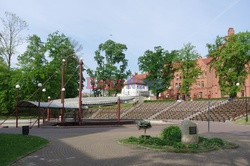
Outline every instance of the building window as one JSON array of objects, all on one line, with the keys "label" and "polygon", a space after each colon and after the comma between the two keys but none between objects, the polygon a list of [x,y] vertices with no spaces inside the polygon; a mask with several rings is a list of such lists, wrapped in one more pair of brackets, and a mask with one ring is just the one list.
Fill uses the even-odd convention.
[{"label": "building window", "polygon": [[200,82],[197,82],[197,87],[200,87]]},{"label": "building window", "polygon": [[204,82],[202,80],[201,84],[201,87],[204,88]]},{"label": "building window", "polygon": [[127,89],[130,89],[130,87],[131,86],[127,85]]}]

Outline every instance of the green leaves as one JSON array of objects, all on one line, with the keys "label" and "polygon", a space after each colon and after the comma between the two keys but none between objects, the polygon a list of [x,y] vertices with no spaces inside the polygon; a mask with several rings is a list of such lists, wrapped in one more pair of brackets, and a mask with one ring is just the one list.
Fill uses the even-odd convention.
[{"label": "green leaves", "polygon": [[[125,70],[127,69],[128,61],[125,57],[125,53],[124,53],[127,49],[126,45],[118,43],[115,42],[111,40],[107,40],[105,43],[101,43],[98,49],[95,53],[95,57],[94,58],[98,65],[95,71],[89,70],[87,70],[87,72],[91,77],[95,77],[98,79],[97,80],[101,79],[104,83],[106,85],[108,79],[114,79],[118,80],[121,79],[125,79],[131,74],[130,70]],[[121,90],[122,89],[116,87],[121,86],[119,82],[115,82],[114,84],[114,88],[112,89],[108,89],[109,96],[110,95],[114,93],[116,94],[120,92]],[[99,95],[100,90],[94,89],[93,88],[93,93],[94,91],[95,95]],[[104,88],[107,86],[102,86],[103,92],[104,94]],[[93,83],[98,85],[98,80],[97,82]]]},{"label": "green leaves", "polygon": [[[235,97],[238,91],[243,89],[246,78],[249,72],[249,64],[250,56],[248,53],[250,49],[250,32],[244,32],[229,36],[226,40],[218,36],[214,44],[207,44],[209,52],[209,57],[212,57],[211,66],[216,69],[216,74],[219,78],[219,83],[221,90],[224,94],[228,94],[232,97]],[[240,83],[241,86],[239,87],[236,86],[236,83]]]},{"label": "green leaves", "polygon": [[181,92],[186,95],[189,96],[190,88],[191,88],[193,83],[194,83],[201,72],[201,71],[200,67],[196,64],[196,60],[198,59],[199,55],[194,49],[196,47],[190,44],[192,43],[189,43],[185,45],[184,46],[179,52],[178,60],[181,65],[180,66],[182,81],[180,89]]},{"label": "green leaves", "polygon": [[149,73],[147,80],[150,80],[150,82],[154,82],[158,80],[161,80],[161,86],[156,88],[155,86],[149,86],[149,88],[157,97],[158,99],[160,93],[164,91],[170,86],[170,82],[173,78],[173,75],[175,70],[173,67],[173,63],[177,55],[175,51],[173,51],[170,53],[159,46],[158,46],[154,48],[154,51],[149,50],[145,51],[144,55],[139,57],[138,60],[139,69],[143,72],[145,72]]}]

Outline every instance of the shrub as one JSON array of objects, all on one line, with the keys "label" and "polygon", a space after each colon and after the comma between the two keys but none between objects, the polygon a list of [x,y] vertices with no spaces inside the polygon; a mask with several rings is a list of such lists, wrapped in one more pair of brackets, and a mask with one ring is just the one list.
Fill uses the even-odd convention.
[{"label": "shrub", "polygon": [[198,149],[199,147],[199,145],[194,143],[191,144],[190,145],[189,143],[188,148],[193,149]]},{"label": "shrub", "polygon": [[203,137],[199,136],[198,138],[198,142],[200,143],[204,143],[203,142],[208,140],[208,138]]},{"label": "shrub", "polygon": [[132,136],[128,138],[128,142],[133,143],[139,142],[137,141],[139,140],[135,137]]},{"label": "shrub", "polygon": [[214,149],[215,148],[222,147],[224,144],[223,140],[222,140],[219,138],[211,138],[213,139],[209,139],[205,140],[202,142],[203,146],[209,149]]},{"label": "shrub", "polygon": [[181,142],[177,142],[172,146],[175,148],[179,150],[185,149],[186,147],[187,146],[183,143]]},{"label": "shrub", "polygon": [[162,138],[167,141],[172,142],[181,142],[181,131],[179,127],[177,126],[170,126],[170,127],[163,129],[162,133],[161,134]]}]

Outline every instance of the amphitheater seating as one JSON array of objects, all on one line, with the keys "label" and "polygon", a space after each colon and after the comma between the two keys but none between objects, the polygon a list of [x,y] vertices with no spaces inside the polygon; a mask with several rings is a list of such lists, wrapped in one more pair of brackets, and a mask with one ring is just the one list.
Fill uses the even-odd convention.
[{"label": "amphitheater seating", "polygon": [[169,107],[175,103],[176,102],[157,102],[153,103],[144,103],[127,114],[123,117],[121,118],[126,119],[147,119],[158,112],[168,107]]},{"label": "amphitheater seating", "polygon": [[[230,120],[235,118],[239,116],[244,114],[246,110],[246,103],[244,99],[236,99],[232,101],[231,101],[214,108],[210,110],[210,120],[213,121],[225,122],[226,120]],[[198,115],[191,119],[194,120],[207,121],[208,119],[208,112],[204,112]],[[250,105],[248,105],[248,110],[249,112]]]},{"label": "amphitheater seating", "polygon": [[[95,117],[92,118],[96,119],[117,119],[117,109],[111,108],[102,108],[99,112]],[[120,114],[121,114],[126,111],[127,111],[132,107],[127,107],[129,108],[121,108],[120,110]]]},{"label": "amphitheater seating", "polygon": [[[208,105],[208,101],[187,101],[178,103],[174,102],[161,102],[143,103],[139,105],[132,107],[125,108],[121,108],[121,119],[146,119],[153,118],[157,120],[181,120],[190,117],[194,120],[207,121],[208,119],[208,111],[207,113]],[[237,99],[229,102],[226,102],[222,100],[211,100],[210,103],[211,108],[210,113],[210,120],[213,121],[226,122],[224,121],[229,120],[244,114],[245,113],[246,105],[245,100],[241,99]],[[117,108],[100,108],[102,109],[94,108],[83,111],[83,118],[106,119],[117,119]],[[250,103],[248,107],[250,110]]]},{"label": "amphitheater seating", "polygon": [[[164,119],[168,119],[179,120],[184,119],[194,114],[207,108],[208,106],[208,101],[189,101],[185,102],[182,102],[168,110],[160,114],[153,119],[159,119],[157,120]],[[222,101],[212,100],[210,103],[211,106],[216,104]]]}]

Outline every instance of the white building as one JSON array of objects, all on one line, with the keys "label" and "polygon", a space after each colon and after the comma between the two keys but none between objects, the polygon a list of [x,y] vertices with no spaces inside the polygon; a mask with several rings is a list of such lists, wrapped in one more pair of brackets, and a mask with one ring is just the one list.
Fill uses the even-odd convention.
[{"label": "white building", "polygon": [[152,96],[151,92],[149,91],[148,87],[144,81],[142,80],[146,78],[147,74],[137,74],[136,72],[134,76],[133,76],[124,83],[124,86],[121,92],[122,93],[118,95],[121,96],[143,96],[147,97]]}]

